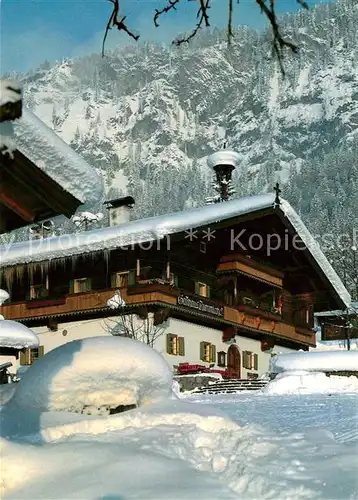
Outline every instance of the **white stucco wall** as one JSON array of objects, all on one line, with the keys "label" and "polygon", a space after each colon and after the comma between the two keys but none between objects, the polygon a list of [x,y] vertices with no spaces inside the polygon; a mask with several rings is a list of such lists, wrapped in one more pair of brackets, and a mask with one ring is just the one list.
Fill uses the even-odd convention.
[{"label": "white stucco wall", "polygon": [[[58,331],[52,331],[47,328],[49,327],[31,327],[32,331],[38,336],[40,345],[44,346],[44,354],[57,347],[71,341],[91,337],[109,335],[107,331],[106,324],[103,319],[95,319],[73,322],[58,323]],[[14,374],[20,365],[20,356],[18,360],[13,357],[1,357],[0,363],[6,362],[8,360],[14,364],[9,370]],[[67,330],[67,336],[63,335],[63,330]]]},{"label": "white stucco wall", "polygon": [[[163,325],[163,333],[157,340],[154,347],[167,361],[170,366],[185,362],[209,366],[210,363],[203,362],[200,358],[200,342],[205,341],[215,345],[217,353],[221,351],[227,352],[230,345],[222,342],[222,330],[199,325],[170,317]],[[70,341],[92,337],[110,335],[109,331],[115,324],[114,317],[70,322],[58,323],[58,331],[51,331],[46,327],[35,327],[31,329],[39,336],[40,345],[43,345],[45,354],[51,350]],[[256,373],[260,376],[268,371],[271,353],[261,351],[261,342],[240,336],[236,336],[235,340],[241,354],[241,378],[247,378],[247,372]],[[185,356],[180,356],[169,355],[166,351],[166,336],[168,332],[185,338]],[[246,350],[258,354],[258,370],[248,370],[242,367],[242,352]],[[16,360],[15,357],[1,357],[0,363],[10,361],[14,364],[10,371],[15,373],[20,364],[20,359]],[[273,353],[291,352],[292,350],[279,346],[274,346]],[[68,331],[67,335],[63,335],[64,330]]]}]

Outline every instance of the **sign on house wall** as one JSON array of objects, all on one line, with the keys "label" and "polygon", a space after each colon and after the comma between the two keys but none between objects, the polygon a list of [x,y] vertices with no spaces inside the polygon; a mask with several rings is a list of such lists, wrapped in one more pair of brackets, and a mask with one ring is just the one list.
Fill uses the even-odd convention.
[{"label": "sign on house wall", "polygon": [[193,309],[195,309],[201,312],[208,313],[217,316],[224,316],[224,307],[216,306],[206,303],[200,299],[193,298],[186,295],[179,295],[177,299],[177,304],[183,306]]}]

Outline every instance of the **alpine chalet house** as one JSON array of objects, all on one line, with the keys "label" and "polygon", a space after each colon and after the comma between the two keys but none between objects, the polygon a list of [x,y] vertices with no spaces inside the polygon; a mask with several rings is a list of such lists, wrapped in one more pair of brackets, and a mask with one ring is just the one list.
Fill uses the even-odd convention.
[{"label": "alpine chalet house", "polygon": [[0,156],[1,172],[0,195],[0,234],[48,219],[58,215],[72,216],[80,205],[89,205],[98,200],[102,190],[102,182],[95,170],[63,141],[35,115],[28,109],[22,105],[21,90],[18,83],[2,79],[0,89],[1,93],[0,122]]},{"label": "alpine chalet house", "polygon": [[[108,205],[111,225],[105,228],[52,238],[15,244],[9,249],[3,249],[1,287],[11,290],[11,301],[2,307],[3,316],[23,322],[37,333],[44,353],[65,342],[83,337],[119,333],[136,336],[141,324],[141,339],[162,353],[170,364],[181,369],[192,366],[220,369],[232,377],[255,378],[268,371],[270,356],[274,353],[301,349],[306,350],[315,345],[313,313],[331,309],[344,309],[351,303],[348,292],[293,208],[281,196],[277,185],[276,192],[229,201],[231,174],[237,163],[237,153],[224,150],[210,156],[208,160],[216,175],[215,196],[208,205],[172,214],[128,221],[133,199],[112,200]],[[21,362],[31,363],[33,359],[30,352]]]}]

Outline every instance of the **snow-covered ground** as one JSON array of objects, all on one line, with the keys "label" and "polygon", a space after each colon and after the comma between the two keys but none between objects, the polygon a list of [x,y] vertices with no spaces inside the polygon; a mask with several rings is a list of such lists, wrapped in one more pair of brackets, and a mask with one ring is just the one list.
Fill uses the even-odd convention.
[{"label": "snow-covered ground", "polygon": [[[351,500],[358,499],[358,388],[352,385],[349,393],[333,392],[300,395],[276,394],[272,391],[213,396],[193,395],[181,399],[170,391],[171,377],[164,362],[151,348],[126,339],[108,337],[75,342],[54,350],[51,358],[48,354],[28,370],[13,392],[15,383],[2,391],[1,427],[1,497],[5,500],[61,499],[110,500],[138,499],[159,500],[226,499],[266,499],[293,500],[308,499]],[[136,403],[138,408],[114,415],[86,414],[79,412],[94,397],[94,406]],[[104,372],[103,354],[111,358],[110,374]],[[161,380],[162,388],[153,392],[156,376]],[[76,414],[67,410],[74,409],[73,398],[77,401]],[[130,400],[122,399],[129,394]]]}]

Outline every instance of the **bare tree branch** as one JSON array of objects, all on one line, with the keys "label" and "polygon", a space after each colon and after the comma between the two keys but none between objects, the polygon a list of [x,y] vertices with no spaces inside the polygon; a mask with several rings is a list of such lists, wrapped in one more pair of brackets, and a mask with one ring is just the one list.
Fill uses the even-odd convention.
[{"label": "bare tree branch", "polygon": [[185,43],[189,43],[190,40],[195,37],[198,32],[203,25],[203,23],[206,27],[210,27],[208,14],[207,12],[210,7],[210,0],[200,0],[200,5],[199,9],[197,13],[197,17],[199,20],[195,27],[189,35],[185,36],[173,41],[173,44],[179,46]]},{"label": "bare tree branch", "polygon": [[154,19],[153,19],[155,27],[159,27],[159,25],[158,20],[161,15],[170,11],[171,10],[176,10],[176,4],[178,4],[180,0],[169,0],[168,5],[161,9],[155,9],[155,12]]},{"label": "bare tree branch", "polygon": [[127,16],[125,16],[118,18],[120,9],[119,0],[109,0],[113,5],[113,9],[106,26],[105,33],[103,38],[102,47],[102,58],[104,55],[105,45],[108,34],[110,30],[115,26],[119,31],[123,31],[127,33],[130,37],[137,41],[139,39],[139,35],[135,35],[132,31],[129,30],[127,26],[124,22]]},{"label": "bare tree branch", "polygon": [[[273,35],[272,48],[273,55],[277,58],[282,74],[285,75],[282,60],[283,62],[284,52],[286,48],[290,50],[294,53],[298,53],[298,47],[293,43],[285,39],[281,33],[275,9],[275,0],[252,0],[259,6],[261,11],[268,20],[270,24]],[[196,0],[199,4],[199,8],[197,12],[197,22],[194,28],[189,35],[181,37],[172,42],[178,46],[187,43],[195,37],[201,28],[210,26],[209,18],[210,0]],[[124,22],[127,17],[119,17],[119,0],[109,0],[113,5],[113,10],[108,20],[104,35],[102,47],[102,57],[104,54],[104,49],[109,30],[115,27],[120,31],[125,31],[133,40],[138,40],[139,36],[130,31]],[[159,27],[159,18],[164,14],[177,9],[180,0],[166,0],[167,4],[162,9],[156,9],[153,20],[156,27]],[[233,0],[227,0],[228,7],[227,41],[229,46],[234,35],[233,32]],[[308,3],[304,0],[295,0],[301,7],[308,9]]]},{"label": "bare tree branch", "polygon": [[153,311],[152,314],[145,305],[140,312],[138,308],[132,311],[129,311],[125,309],[120,310],[119,315],[106,321],[107,330],[113,335],[128,337],[142,342],[152,347],[153,347],[157,339],[164,333],[166,326],[163,321],[162,323],[156,324]]},{"label": "bare tree branch", "polygon": [[294,44],[284,39],[280,31],[275,10],[275,0],[269,0],[269,7],[266,3],[266,0],[255,0],[260,7],[262,11],[270,22],[273,34],[273,39],[272,46],[273,54],[277,57],[282,75],[286,75],[285,74],[282,62],[284,53],[283,52],[284,48],[289,48],[294,53],[298,53],[298,47]]},{"label": "bare tree branch", "polygon": [[228,17],[227,36],[227,42],[230,47],[231,44],[231,40],[233,37],[232,23],[233,9],[233,0],[228,0],[229,2],[229,12]]}]

